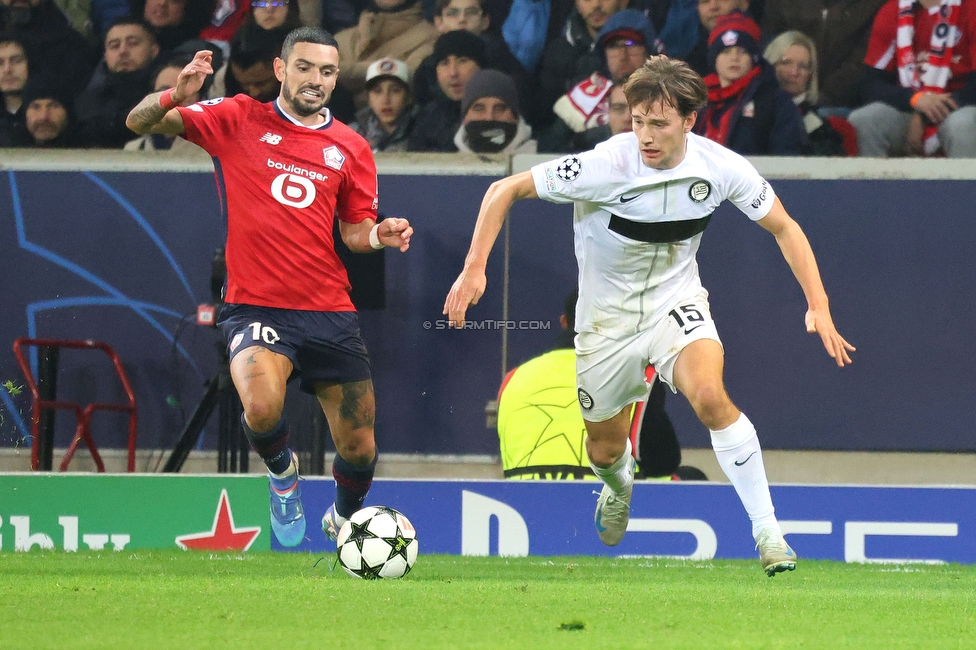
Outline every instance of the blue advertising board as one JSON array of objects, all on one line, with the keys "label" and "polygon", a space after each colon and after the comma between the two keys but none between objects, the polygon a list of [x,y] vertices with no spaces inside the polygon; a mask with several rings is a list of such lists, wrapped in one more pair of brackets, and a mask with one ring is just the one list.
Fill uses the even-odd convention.
[{"label": "blue advertising board", "polygon": [[[614,556],[669,556],[696,559],[744,559],[757,557],[748,519],[732,486],[712,483],[636,483],[628,532],[619,546],[606,548],[598,539],[593,522],[597,481],[445,481],[375,480],[366,505],[385,505],[403,512],[417,528],[421,553],[462,555],[541,556],[563,555]],[[859,562],[976,563],[976,488],[777,486],[770,487],[782,529],[800,558]],[[297,551],[326,552],[335,548],[317,528],[322,516],[334,499],[334,484],[331,480],[309,479],[303,482],[303,503],[310,523],[307,538]],[[272,549],[284,550],[277,541],[272,537]]]},{"label": "blue advertising board", "polygon": [[[775,179],[774,188],[813,244],[839,331],[858,348],[851,368],[838,369],[803,325],[805,298],[770,235],[727,203],[717,210],[702,241],[698,263],[725,351],[725,379],[731,397],[755,424],[766,449],[973,452],[976,448],[971,422],[976,421],[976,339],[973,335],[976,231],[970,222],[976,187],[969,179]],[[210,302],[211,259],[224,240],[225,228],[212,172],[179,173],[9,170],[0,176],[0,249],[5,261],[0,320],[0,383],[24,384],[10,348],[14,339],[25,336],[101,340],[115,347],[138,397],[140,449],[171,449],[218,367],[218,331],[193,324],[198,304]],[[385,308],[361,311],[361,329],[371,356],[377,399],[376,436],[383,453],[498,454],[497,435],[486,425],[485,405],[495,397],[504,372],[553,346],[564,299],[576,279],[571,207],[532,200],[517,204],[487,266],[487,292],[468,313],[472,329],[448,330],[442,312],[444,299],[462,267],[484,192],[498,174],[433,176],[380,173],[381,211],[410,219],[416,230],[409,253],[385,252]],[[62,356],[58,397],[80,403],[120,401],[122,389],[106,361],[79,352]],[[29,444],[29,394],[0,391],[0,448]],[[708,434],[683,398],[677,396],[666,404],[683,447],[707,447]],[[101,413],[92,426],[99,447],[123,448],[126,440],[125,417]],[[67,447],[76,424],[67,413],[58,415],[54,446]],[[209,426],[199,440],[200,449],[217,448],[216,426]],[[310,419],[288,415],[298,430],[311,430]]]}]

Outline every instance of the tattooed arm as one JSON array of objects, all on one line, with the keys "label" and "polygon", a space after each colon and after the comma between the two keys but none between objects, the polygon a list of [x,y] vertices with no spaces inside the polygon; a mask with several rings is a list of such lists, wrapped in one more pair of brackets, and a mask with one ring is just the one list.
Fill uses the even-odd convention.
[{"label": "tattooed arm", "polygon": [[184,123],[178,110],[165,108],[160,101],[164,95],[171,95],[172,99],[177,105],[181,105],[186,98],[200,90],[207,75],[213,74],[212,64],[212,51],[203,50],[196,53],[193,60],[180,72],[175,88],[150,94],[129,112],[125,125],[136,134],[156,133],[170,135],[181,135],[184,131]]}]

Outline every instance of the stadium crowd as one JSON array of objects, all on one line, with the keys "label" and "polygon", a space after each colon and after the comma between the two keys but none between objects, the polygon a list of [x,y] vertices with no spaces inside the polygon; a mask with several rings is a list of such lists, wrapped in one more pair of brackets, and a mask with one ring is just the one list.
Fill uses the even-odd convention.
[{"label": "stadium crowd", "polygon": [[91,147],[154,150],[193,147],[179,138],[151,135],[138,137],[124,126],[127,113],[149,91],[167,89],[198,49],[214,50],[214,74],[193,102],[244,93],[265,102],[279,94],[272,64],[288,32],[304,23],[332,30],[339,44],[340,79],[330,104],[333,114],[363,135],[375,150],[502,153],[583,151],[631,126],[620,85],[650,55],[661,53],[686,61],[707,81],[708,105],[700,112],[695,131],[745,155],[976,157],[976,0],[363,0],[0,0],[0,147]]}]

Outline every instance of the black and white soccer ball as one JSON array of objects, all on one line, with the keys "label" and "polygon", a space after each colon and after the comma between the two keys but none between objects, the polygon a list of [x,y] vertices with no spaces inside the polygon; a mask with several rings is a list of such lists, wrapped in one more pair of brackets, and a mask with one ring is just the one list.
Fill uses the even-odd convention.
[{"label": "black and white soccer ball", "polygon": [[414,527],[402,513],[386,506],[370,506],[356,512],[342,525],[337,537],[337,551],[339,564],[351,576],[366,579],[394,579],[402,577],[410,571],[417,559],[419,544]]}]

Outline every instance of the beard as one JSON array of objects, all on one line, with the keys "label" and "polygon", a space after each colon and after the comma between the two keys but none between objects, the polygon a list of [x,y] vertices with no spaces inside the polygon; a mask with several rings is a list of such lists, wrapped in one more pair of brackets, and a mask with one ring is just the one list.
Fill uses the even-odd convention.
[{"label": "beard", "polygon": [[282,83],[282,97],[292,110],[298,115],[304,117],[308,117],[320,112],[329,102],[331,93],[326,93],[324,86],[320,91],[324,95],[319,101],[311,101],[305,98],[300,94],[301,88],[298,95],[293,94],[287,84],[287,78]]}]

